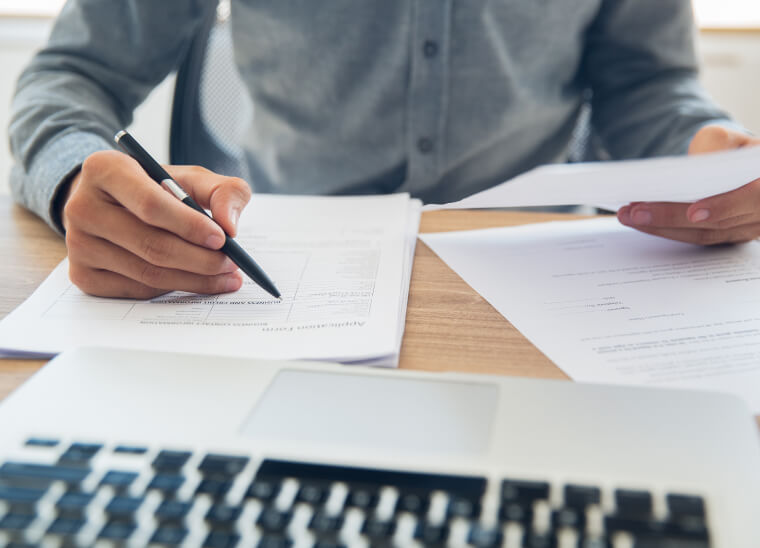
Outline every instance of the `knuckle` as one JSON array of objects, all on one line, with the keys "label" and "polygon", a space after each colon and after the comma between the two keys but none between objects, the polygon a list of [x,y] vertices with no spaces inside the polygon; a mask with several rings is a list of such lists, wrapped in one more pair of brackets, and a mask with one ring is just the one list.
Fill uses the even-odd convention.
[{"label": "knuckle", "polygon": [[110,150],[105,150],[90,154],[84,161],[81,168],[82,178],[85,181],[89,181],[101,179],[108,174],[116,162],[121,159],[122,154],[116,151]]},{"label": "knuckle", "polygon": [[79,231],[70,229],[66,232],[65,241],[70,259],[72,259],[82,254],[86,247],[85,241],[86,239]]},{"label": "knuckle", "polygon": [[162,283],[165,278],[165,270],[152,264],[146,263],[143,266],[140,272],[138,280],[143,284],[151,288],[161,287]]},{"label": "knuckle", "polygon": [[168,239],[159,234],[151,234],[144,237],[141,242],[141,248],[142,258],[148,262],[155,265],[161,265],[166,264],[167,259],[170,255],[172,246]]},{"label": "knuckle", "polygon": [[724,236],[722,231],[716,230],[704,230],[699,233],[698,239],[698,243],[701,245],[710,246],[715,245],[724,241]]},{"label": "knuckle", "polygon": [[237,191],[243,197],[247,199],[251,198],[252,192],[250,186],[246,181],[240,178],[236,177],[232,177],[227,179],[227,183]]},{"label": "knuckle", "polygon": [[95,292],[96,285],[96,272],[90,269],[72,262],[69,267],[69,279],[73,284],[86,293],[91,293]]},{"label": "knuckle", "polygon": [[149,222],[159,219],[163,208],[160,202],[159,195],[154,190],[160,190],[160,189],[149,188],[151,189],[144,189],[137,198],[135,209],[135,213],[139,218]]}]

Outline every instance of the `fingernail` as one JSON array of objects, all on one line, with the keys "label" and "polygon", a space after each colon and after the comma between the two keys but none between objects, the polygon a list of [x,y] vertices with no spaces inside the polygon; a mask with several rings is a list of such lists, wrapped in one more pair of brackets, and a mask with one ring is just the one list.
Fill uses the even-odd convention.
[{"label": "fingernail", "polygon": [[222,247],[224,243],[224,238],[217,234],[212,234],[207,238],[206,242],[206,246],[212,249],[218,249]]},{"label": "fingernail", "polygon": [[691,215],[690,220],[693,222],[700,222],[704,221],[708,219],[710,215],[710,211],[707,209],[698,209]]},{"label": "fingernail", "polygon": [[230,219],[232,223],[236,228],[238,223],[240,212],[240,210],[236,208],[232,208],[230,214]]},{"label": "fingernail", "polygon": [[652,216],[650,212],[646,210],[638,210],[633,213],[632,218],[632,222],[637,225],[649,225],[652,221]]},{"label": "fingernail", "polygon": [[238,290],[242,284],[242,281],[240,277],[236,275],[232,275],[227,277],[224,283],[224,292],[232,292]]}]

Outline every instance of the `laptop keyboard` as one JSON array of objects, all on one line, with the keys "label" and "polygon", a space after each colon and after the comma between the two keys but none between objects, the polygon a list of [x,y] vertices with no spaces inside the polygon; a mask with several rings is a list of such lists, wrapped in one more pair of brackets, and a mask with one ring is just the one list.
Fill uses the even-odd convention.
[{"label": "laptop keyboard", "polygon": [[490,482],[483,477],[350,467],[269,459],[257,460],[245,456],[81,442],[64,444],[53,438],[30,438],[20,457],[0,463],[0,546],[193,546],[219,548],[242,546],[279,547],[400,546],[458,546],[524,548],[705,548],[710,546],[705,504],[701,497],[686,493],[654,494],[644,490],[620,488],[604,489],[592,485],[554,484],[546,481],[506,478]]}]

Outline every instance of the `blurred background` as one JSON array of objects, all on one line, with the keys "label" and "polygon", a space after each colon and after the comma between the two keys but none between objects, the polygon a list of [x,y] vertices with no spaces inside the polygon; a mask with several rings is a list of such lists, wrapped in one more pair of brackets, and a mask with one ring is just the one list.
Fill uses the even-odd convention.
[{"label": "blurred background", "polygon": [[[702,80],[713,97],[740,122],[753,131],[760,134],[760,32],[760,0],[693,0],[695,16],[699,29],[698,44],[702,66]],[[0,139],[0,194],[8,194],[8,175],[11,165],[7,136],[9,106],[17,77],[34,52],[44,44],[54,18],[63,4],[64,0],[0,0]],[[138,110],[132,129],[160,161],[168,161],[168,131],[173,78],[169,77]]]}]

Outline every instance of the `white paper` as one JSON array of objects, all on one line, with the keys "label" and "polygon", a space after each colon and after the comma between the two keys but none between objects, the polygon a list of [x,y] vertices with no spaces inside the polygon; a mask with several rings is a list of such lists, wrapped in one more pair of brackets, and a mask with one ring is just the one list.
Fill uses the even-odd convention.
[{"label": "white paper", "polygon": [[547,356],[576,381],[704,389],[734,393],[746,400],[755,413],[760,413],[760,242],[730,246],[702,247],[649,236],[619,225],[614,218],[549,223],[487,230],[419,235],[422,240]]},{"label": "white paper", "polygon": [[376,365],[396,366],[404,323],[411,268],[420,214],[420,203],[404,194],[378,197],[305,197],[256,195],[241,217],[237,241],[248,250],[282,292],[282,301],[273,299],[247,277],[241,290],[227,295],[207,296],[176,292],[147,301],[107,299],[85,295],[68,281],[68,263],[64,260],[26,302],[0,322],[0,347],[6,355],[51,355],[77,346],[94,345],[263,358],[359,361]]},{"label": "white paper", "polygon": [[593,205],[614,210],[633,201],[670,202],[691,202],[735,189],[760,177],[760,147],[748,148],[710,154],[624,161],[549,165],[536,168],[501,184],[452,203],[425,205],[425,210],[571,205]]}]

